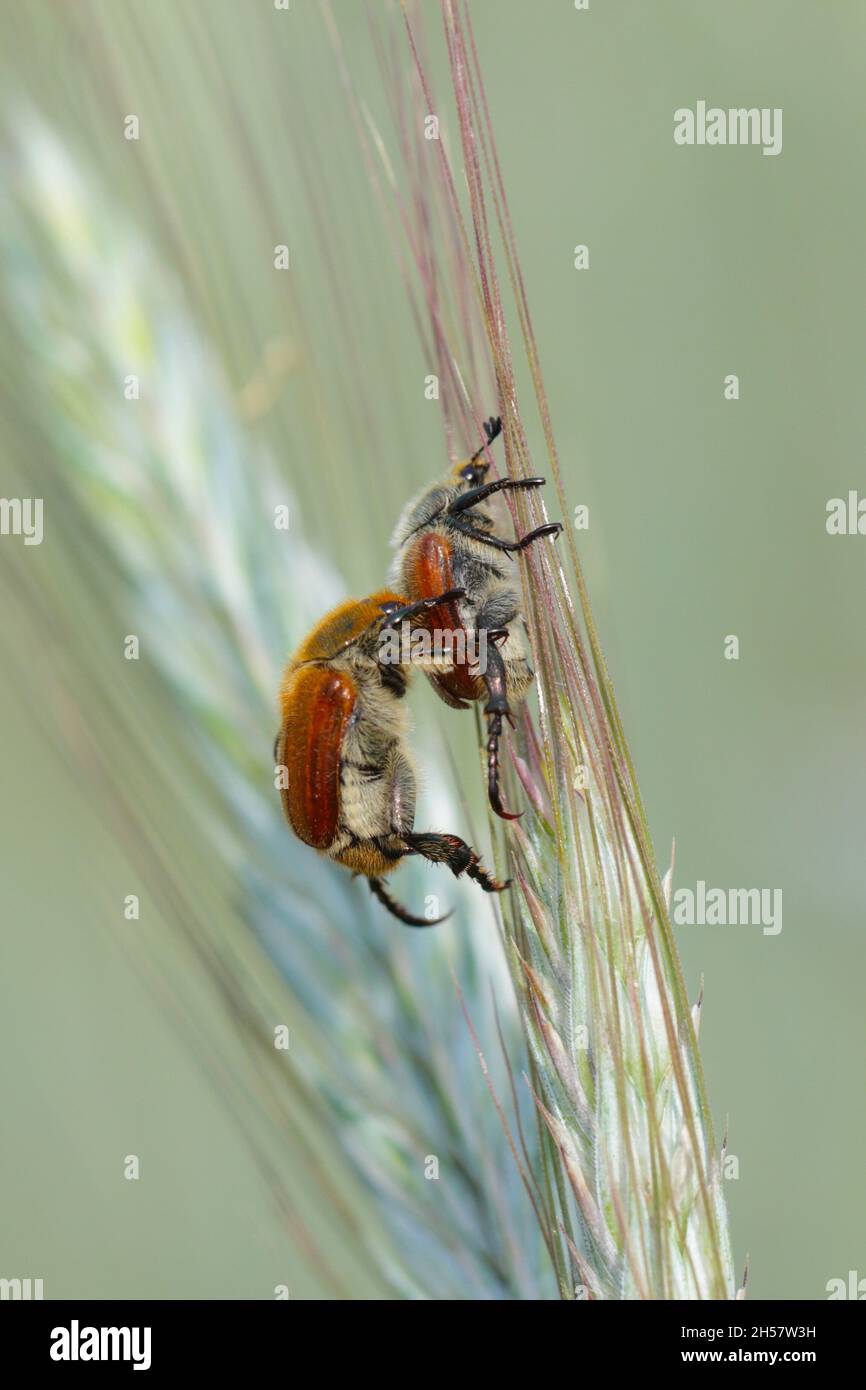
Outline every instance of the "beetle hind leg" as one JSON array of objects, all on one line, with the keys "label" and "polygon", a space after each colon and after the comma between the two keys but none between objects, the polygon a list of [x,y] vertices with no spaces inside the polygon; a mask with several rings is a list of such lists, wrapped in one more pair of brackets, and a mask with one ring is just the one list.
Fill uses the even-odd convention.
[{"label": "beetle hind leg", "polygon": [[484,713],[488,721],[487,760],[488,795],[489,804],[497,816],[505,820],[517,819],[523,814],[507,812],[502,803],[499,782],[499,750],[503,717],[514,723],[507,696],[505,665],[496,643],[507,636],[507,629],[487,630],[487,650],[486,669],[482,678],[487,688],[488,698]]},{"label": "beetle hind leg", "polygon": [[371,891],[388,912],[405,925],[416,928],[423,928],[432,927],[444,921],[453,914],[450,910],[442,916],[431,919],[417,917],[409,912],[387,892],[381,879],[369,876],[368,881]]},{"label": "beetle hind leg", "polygon": [[524,812],[510,813],[502,804],[499,782],[499,747],[502,725],[502,713],[492,712],[489,707],[485,711],[488,721],[487,761],[488,795],[489,804],[496,815],[500,818],[507,821],[519,819]]},{"label": "beetle hind leg", "polygon": [[501,892],[510,886],[510,880],[501,883],[483,867],[478,856],[465,841],[453,835],[429,832],[420,834],[412,833],[403,836],[409,852],[419,854],[433,863],[444,863],[457,878],[464,873],[489,893]]}]

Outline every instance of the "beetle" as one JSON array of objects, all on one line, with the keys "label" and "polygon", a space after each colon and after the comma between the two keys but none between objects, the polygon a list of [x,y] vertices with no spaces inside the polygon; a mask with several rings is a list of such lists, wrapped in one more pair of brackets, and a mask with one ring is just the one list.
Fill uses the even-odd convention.
[{"label": "beetle", "polygon": [[510,885],[497,881],[482,865],[476,852],[457,835],[414,831],[416,779],[407,744],[408,719],[403,702],[410,666],[383,658],[383,633],[406,621],[415,624],[436,605],[456,601],[461,595],[455,588],[408,604],[390,589],[341,604],[323,617],[286,665],[279,693],[280,725],[273,754],[280,773],[282,807],[289,825],[303,842],[368,880],[371,891],[391,914],[410,927],[427,927],[444,920],[415,917],[391,897],[382,881],[406,856],[417,855],[448,866],[457,878],[464,872],[487,892],[500,892]]},{"label": "beetle", "polygon": [[391,541],[397,552],[391,574],[392,582],[412,601],[424,601],[455,588],[463,590],[461,597],[444,597],[426,610],[426,626],[453,634],[460,630],[476,639],[474,650],[485,652],[485,670],[477,660],[455,661],[450,669],[429,669],[425,672],[442,700],[455,708],[467,708],[470,702],[486,700],[488,798],[493,811],[504,820],[518,818],[503,808],[499,786],[499,747],[503,717],[513,723],[511,703],[523,700],[534,678],[518,621],[521,616],[520,596],[506,561],[541,538],[559,534],[562,523],[545,523],[516,541],[496,536],[494,520],[481,504],[500,491],[543,487],[545,478],[483,480],[489,468],[482,455],[501,433],[501,419],[492,417],[483,423],[487,442],[467,461],[458,462],[444,479],[428,486],[405,507]]}]

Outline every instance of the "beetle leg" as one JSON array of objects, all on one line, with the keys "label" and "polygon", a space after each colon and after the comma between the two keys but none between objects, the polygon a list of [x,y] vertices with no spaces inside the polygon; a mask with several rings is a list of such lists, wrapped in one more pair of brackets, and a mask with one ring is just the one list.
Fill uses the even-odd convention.
[{"label": "beetle leg", "polygon": [[548,523],[536,529],[517,541],[506,541],[478,530],[471,525],[471,519],[467,520],[459,516],[450,518],[452,527],[461,533],[475,540],[507,553],[512,554],[522,550],[535,541],[545,536],[556,535],[564,529],[560,522]]},{"label": "beetle leg", "polygon": [[450,519],[451,527],[463,535],[499,550],[510,553],[516,549],[516,543],[503,540],[479,530],[472,525],[472,519],[458,515]]},{"label": "beetle leg", "polygon": [[520,539],[515,546],[515,550],[522,551],[535,541],[547,536],[557,536],[563,529],[563,525],[559,522],[553,522],[540,526]]},{"label": "beetle leg", "polygon": [[460,877],[464,872],[487,892],[501,892],[510,886],[510,879],[503,884],[497,880],[481,865],[479,857],[466,842],[454,835],[427,832],[419,834],[413,832],[402,835],[410,853],[417,853],[434,863],[445,863],[456,877]]},{"label": "beetle leg", "polygon": [[506,477],[473,488],[457,497],[447,509],[447,514],[452,515],[458,514],[476,505],[495,493],[509,489],[525,489],[543,486],[546,480],[540,477],[535,478],[517,479]]},{"label": "beetle leg", "polygon": [[444,921],[453,914],[451,910],[439,918],[429,919],[416,917],[410,913],[387,892],[381,879],[370,876],[368,880],[371,891],[389,913],[407,926],[423,928],[434,926]]},{"label": "beetle leg", "polygon": [[[488,701],[484,711],[488,722],[487,761],[489,802],[496,815],[505,820],[518,819],[523,813],[510,813],[502,805],[499,784],[499,745],[504,715],[513,725],[513,720],[507,697],[505,665],[496,641],[503,636],[503,630],[487,631],[486,669],[482,677],[488,692]],[[507,638],[507,629],[504,634]]]},{"label": "beetle leg", "polygon": [[386,618],[385,627],[396,627],[405,620],[412,618],[443,603],[464,597],[466,592],[462,589],[456,588],[445,592],[437,596],[422,599],[410,604],[400,607],[390,602],[381,606]]}]

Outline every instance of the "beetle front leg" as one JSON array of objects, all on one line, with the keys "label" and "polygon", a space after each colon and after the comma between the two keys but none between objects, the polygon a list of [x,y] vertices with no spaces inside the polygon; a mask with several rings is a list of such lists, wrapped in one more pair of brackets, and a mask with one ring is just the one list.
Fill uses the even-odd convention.
[{"label": "beetle front leg", "polygon": [[392,601],[381,605],[381,609],[385,617],[383,627],[398,627],[403,621],[412,619],[442,604],[465,597],[465,591],[461,588],[455,588],[442,593],[437,596],[424,598],[402,606]]},{"label": "beetle front leg", "polygon": [[546,480],[541,477],[515,479],[504,477],[489,483],[479,485],[458,496],[447,509],[447,514],[453,516],[475,506],[492,495],[505,490],[516,490],[533,488],[543,486]]}]

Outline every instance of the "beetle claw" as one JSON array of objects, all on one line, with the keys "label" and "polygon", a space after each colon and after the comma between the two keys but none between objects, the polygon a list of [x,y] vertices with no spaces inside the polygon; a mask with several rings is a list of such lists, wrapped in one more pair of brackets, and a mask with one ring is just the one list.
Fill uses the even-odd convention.
[{"label": "beetle claw", "polygon": [[489,720],[487,751],[488,783],[488,798],[491,808],[498,817],[507,821],[519,819],[524,812],[512,813],[506,810],[502,803],[499,784],[499,742],[501,734],[503,713],[514,727],[514,721],[506,702],[505,709],[488,707],[485,713]]}]

